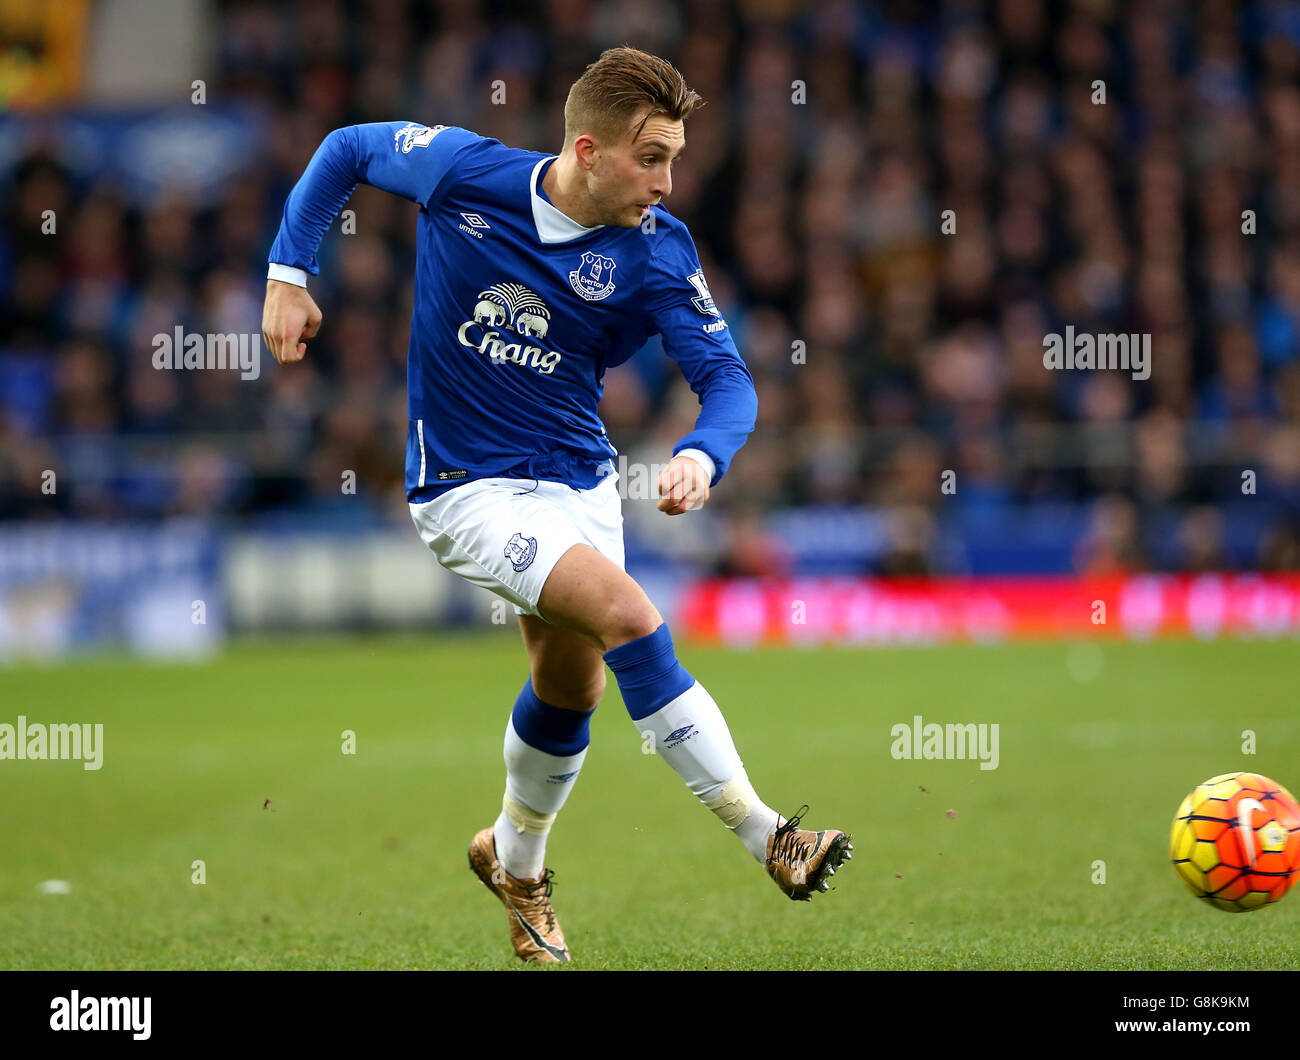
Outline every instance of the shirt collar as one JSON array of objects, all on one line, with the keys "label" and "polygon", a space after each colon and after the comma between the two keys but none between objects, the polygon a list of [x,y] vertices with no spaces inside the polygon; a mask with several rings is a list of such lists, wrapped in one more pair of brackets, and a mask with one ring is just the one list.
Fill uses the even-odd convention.
[{"label": "shirt collar", "polygon": [[549,161],[553,161],[557,156],[541,159],[535,166],[530,177],[530,193],[533,217],[540,242],[547,244],[567,242],[595,231],[605,226],[601,225],[584,227],[562,212],[540,194],[538,188],[540,171]]}]

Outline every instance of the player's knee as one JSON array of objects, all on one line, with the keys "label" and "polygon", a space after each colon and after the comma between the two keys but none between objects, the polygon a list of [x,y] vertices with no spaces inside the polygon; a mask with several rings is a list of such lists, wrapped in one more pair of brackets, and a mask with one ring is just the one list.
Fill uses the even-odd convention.
[{"label": "player's knee", "polygon": [[663,618],[645,595],[639,592],[617,594],[606,602],[602,611],[602,620],[599,634],[607,651],[651,634],[663,623]]}]

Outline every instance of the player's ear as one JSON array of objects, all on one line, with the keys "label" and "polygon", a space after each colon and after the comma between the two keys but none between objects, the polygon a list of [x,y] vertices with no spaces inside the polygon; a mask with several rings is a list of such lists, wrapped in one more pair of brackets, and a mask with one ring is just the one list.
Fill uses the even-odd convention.
[{"label": "player's ear", "polygon": [[582,134],[577,137],[574,144],[574,150],[577,160],[584,170],[590,170],[594,167],[599,146],[593,137],[588,134]]}]

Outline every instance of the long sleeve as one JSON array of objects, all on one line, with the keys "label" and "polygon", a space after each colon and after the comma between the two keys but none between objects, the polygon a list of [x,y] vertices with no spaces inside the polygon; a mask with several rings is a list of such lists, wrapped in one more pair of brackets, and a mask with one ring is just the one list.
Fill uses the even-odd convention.
[{"label": "long sleeve", "polygon": [[268,262],[318,275],[317,251],[325,232],[359,183],[366,183],[427,206],[449,171],[456,151],[477,136],[457,127],[419,125],[414,123],[390,122],[358,125],[337,129],[326,136],[287,199],[279,231],[268,256]]},{"label": "long sleeve", "polygon": [[651,289],[648,306],[654,330],[662,335],[665,349],[680,367],[702,407],[693,430],[675,443],[674,455],[688,449],[703,451],[715,464],[711,486],[720,480],[754,428],[757,411],[757,397],[752,377],[709,293],[693,242],[684,227],[669,235],[650,263],[647,279]]}]

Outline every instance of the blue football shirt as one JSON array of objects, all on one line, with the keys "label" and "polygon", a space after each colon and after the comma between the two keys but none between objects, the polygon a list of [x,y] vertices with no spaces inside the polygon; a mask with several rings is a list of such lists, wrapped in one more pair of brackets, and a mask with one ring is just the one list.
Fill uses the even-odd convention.
[{"label": "blue football shirt", "polygon": [[660,205],[639,227],[581,226],[552,205],[539,186],[555,156],[515,149],[462,128],[391,122],[338,128],[325,139],[287,199],[280,228],[269,255],[271,277],[301,283],[319,271],[316,255],[322,236],[359,182],[376,186],[419,203],[416,273],[408,359],[409,424],[405,482],[408,500],[418,503],[478,477],[515,477],[560,481],[581,489],[597,486],[617,455],[597,414],[606,369],[624,363],[656,333],[701,401],[695,428],[675,444],[673,454],[690,449],[718,482],[754,426],[757,405],[753,381],[711,296],[689,230]]}]

